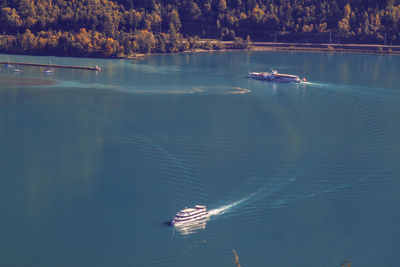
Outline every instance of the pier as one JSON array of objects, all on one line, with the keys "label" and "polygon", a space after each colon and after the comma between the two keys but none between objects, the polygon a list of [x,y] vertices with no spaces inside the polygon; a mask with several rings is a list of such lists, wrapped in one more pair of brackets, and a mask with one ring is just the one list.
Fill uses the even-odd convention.
[{"label": "pier", "polygon": [[62,65],[46,64],[36,63],[16,62],[0,61],[0,64],[16,65],[21,66],[35,66],[39,67],[56,68],[63,68],[76,69],[89,70],[98,71],[102,71],[102,68],[96,65],[97,66],[82,66]]}]

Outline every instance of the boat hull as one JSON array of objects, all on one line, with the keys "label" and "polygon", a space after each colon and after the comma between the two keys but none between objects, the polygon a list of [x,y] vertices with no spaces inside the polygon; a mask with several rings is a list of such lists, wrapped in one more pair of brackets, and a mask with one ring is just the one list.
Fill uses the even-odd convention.
[{"label": "boat hull", "polygon": [[273,82],[294,83],[300,83],[301,81],[299,77],[295,75],[282,74],[265,72],[257,73],[252,72],[254,73],[249,73],[248,76],[250,78],[266,81]]},{"label": "boat hull", "polygon": [[188,218],[184,220],[175,220],[175,219],[171,221],[171,225],[173,226],[184,225],[191,224],[198,221],[209,218],[210,214],[208,212],[204,214],[200,214],[197,216],[193,216],[192,218]]}]

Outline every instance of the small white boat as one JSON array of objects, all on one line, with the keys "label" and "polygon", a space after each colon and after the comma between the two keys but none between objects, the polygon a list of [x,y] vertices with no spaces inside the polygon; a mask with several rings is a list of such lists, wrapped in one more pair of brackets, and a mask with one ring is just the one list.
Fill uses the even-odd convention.
[{"label": "small white boat", "polygon": [[291,82],[298,83],[302,81],[306,81],[305,77],[301,80],[297,75],[284,74],[278,73],[278,70],[273,70],[270,72],[249,72],[248,77],[267,81],[278,82]]},{"label": "small white boat", "polygon": [[186,224],[190,224],[196,221],[206,218],[210,216],[208,212],[207,211],[206,206],[202,205],[197,205],[193,208],[185,208],[179,211],[176,215],[171,222],[171,225],[174,226],[182,225]]},{"label": "small white boat", "polygon": [[22,71],[18,66],[12,70],[14,71],[12,72],[18,73],[22,72]]},{"label": "small white boat", "polygon": [[52,74],[53,73],[53,69],[51,68],[47,68],[49,69],[45,69],[43,72],[43,73],[48,74]]},{"label": "small white boat", "polygon": [[53,73],[53,69],[49,58],[49,63],[50,67],[45,69],[43,72],[43,73],[48,74],[52,74]]}]

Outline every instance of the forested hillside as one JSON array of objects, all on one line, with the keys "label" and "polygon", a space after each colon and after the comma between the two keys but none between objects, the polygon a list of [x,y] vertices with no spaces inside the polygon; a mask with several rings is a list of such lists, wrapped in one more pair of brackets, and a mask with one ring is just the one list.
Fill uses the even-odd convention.
[{"label": "forested hillside", "polygon": [[0,51],[18,53],[109,57],[130,55],[136,52],[146,53],[151,52],[175,52],[201,46],[212,47],[210,43],[198,43],[198,38],[216,38],[222,40],[233,40],[238,37],[245,38],[249,37],[254,41],[274,41],[343,42],[393,44],[400,44],[400,0],[239,0],[64,0],[0,0]]}]

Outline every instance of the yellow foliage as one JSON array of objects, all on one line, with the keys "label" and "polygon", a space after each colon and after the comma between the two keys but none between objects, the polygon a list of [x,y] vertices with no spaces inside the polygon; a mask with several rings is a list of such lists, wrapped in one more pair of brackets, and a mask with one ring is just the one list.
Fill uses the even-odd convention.
[{"label": "yellow foliage", "polygon": [[312,23],[311,25],[307,26],[309,25],[304,25],[302,28],[302,32],[312,32],[313,28],[313,27]]},{"label": "yellow foliage", "polygon": [[39,38],[39,47],[41,48],[45,48],[47,41],[46,43],[46,39],[42,38]]},{"label": "yellow foliage", "polygon": [[92,43],[89,43],[87,46],[87,50],[89,53],[93,53],[94,51],[94,45],[93,47]]},{"label": "yellow foliage", "polygon": [[153,20],[153,23],[157,24],[161,23],[162,20],[160,15],[156,13],[153,12],[152,16]]},{"label": "yellow foliage", "polygon": [[346,4],[348,5],[345,5],[344,10],[344,19],[345,17],[348,21],[350,17],[351,9],[350,4]]},{"label": "yellow foliage", "polygon": [[230,25],[233,25],[237,20],[238,19],[234,19],[236,18],[230,15],[227,15],[227,20]]},{"label": "yellow foliage", "polygon": [[326,21],[325,23],[322,23],[317,26],[318,32],[326,32],[327,25]]},{"label": "yellow foliage", "polygon": [[224,0],[219,0],[218,7],[219,10],[222,11],[226,10],[227,6],[226,5],[226,1]]},{"label": "yellow foliage", "polygon": [[254,8],[251,14],[252,19],[256,21],[256,22],[260,22],[265,15],[264,11],[258,8],[258,6]]}]

